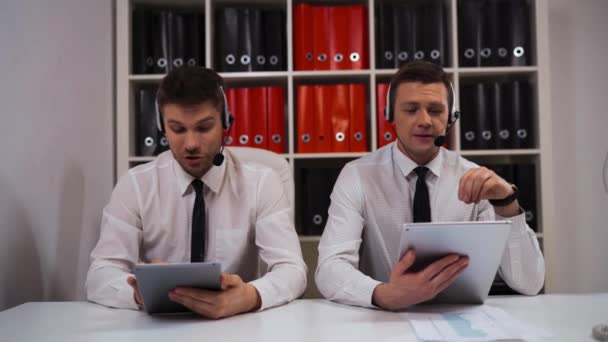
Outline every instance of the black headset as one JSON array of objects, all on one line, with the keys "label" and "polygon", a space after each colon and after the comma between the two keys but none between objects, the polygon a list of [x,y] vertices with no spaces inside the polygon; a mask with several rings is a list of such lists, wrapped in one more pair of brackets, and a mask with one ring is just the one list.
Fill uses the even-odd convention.
[{"label": "black headset", "polygon": [[[450,112],[447,123],[450,128],[460,116],[460,112],[456,110],[455,101],[455,95],[454,88],[452,83],[448,81],[449,85],[448,92],[448,104],[450,108]],[[395,82],[396,76],[390,83],[389,88],[387,92],[386,99],[385,114],[385,118],[389,123],[393,123],[394,119],[394,99],[392,95],[394,86],[395,87],[395,83],[403,83],[401,82]]]},{"label": "black headset", "polygon": [[[455,93],[453,85],[450,81],[448,81],[449,85],[448,92],[448,104],[450,108],[450,112],[448,118],[446,129],[444,134],[436,137],[434,141],[434,145],[438,147],[442,146],[445,142],[447,134],[451,128],[460,117],[460,112],[456,110],[455,101]],[[392,95],[394,86],[402,82],[396,82],[397,75],[391,81],[387,93],[386,98],[385,115],[385,119],[390,123],[394,123],[394,100]]]},{"label": "black headset", "polygon": [[[213,163],[215,166],[219,166],[223,163],[224,157],[223,152],[226,140],[230,138],[229,136],[232,125],[234,121],[234,117],[228,106],[228,102],[223,87],[222,82],[222,78],[213,71],[209,69],[208,70],[215,75],[217,86],[221,94],[223,102],[223,108],[221,114],[222,125],[224,132],[228,130],[227,134],[222,138],[222,143],[220,149],[216,155],[214,156]],[[165,129],[163,119],[162,112],[159,107],[158,102],[158,91],[155,102],[156,116],[157,126],[159,131],[165,134]]]},{"label": "black headset", "polygon": [[[221,115],[223,129],[225,130],[230,128],[234,120],[234,118],[228,107],[228,102],[222,85],[218,85],[219,90],[222,95],[222,97],[224,104]],[[165,133],[164,123],[163,120],[162,113],[159,107],[158,102],[158,92],[157,94],[157,98],[155,102],[157,127],[163,133]]]}]

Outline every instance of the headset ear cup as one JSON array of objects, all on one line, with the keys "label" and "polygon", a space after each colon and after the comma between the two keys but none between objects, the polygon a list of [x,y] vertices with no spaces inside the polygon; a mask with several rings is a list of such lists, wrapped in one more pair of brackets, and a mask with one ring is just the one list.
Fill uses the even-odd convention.
[{"label": "headset ear cup", "polygon": [[157,100],[156,102],[155,100],[156,119],[157,127],[159,131],[163,133],[165,132],[164,127],[164,125],[162,115],[159,108]]}]

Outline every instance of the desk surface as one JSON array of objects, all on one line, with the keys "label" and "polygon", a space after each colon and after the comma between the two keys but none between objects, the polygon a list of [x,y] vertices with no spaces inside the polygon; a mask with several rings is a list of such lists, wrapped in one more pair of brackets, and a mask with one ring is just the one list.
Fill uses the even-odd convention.
[{"label": "desk surface", "polygon": [[[406,340],[416,340],[413,330],[402,314],[342,305],[323,300],[298,300],[287,305],[257,313],[246,314],[216,321],[202,319],[193,315],[155,317],[138,311],[110,309],[95,304],[84,302],[27,303],[0,313],[0,340],[5,341],[139,341],[235,341],[239,340],[256,341],[368,341],[381,342],[401,335]],[[594,324],[603,323],[608,324],[608,293],[584,295],[544,295],[533,297],[491,297],[486,304],[503,309],[518,319],[526,321],[553,333],[552,341],[579,341],[592,340],[591,331]]]}]

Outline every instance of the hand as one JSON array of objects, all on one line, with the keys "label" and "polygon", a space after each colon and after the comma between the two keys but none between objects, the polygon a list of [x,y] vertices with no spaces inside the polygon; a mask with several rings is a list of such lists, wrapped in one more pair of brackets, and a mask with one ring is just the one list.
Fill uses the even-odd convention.
[{"label": "hand", "polygon": [[241,278],[235,274],[222,273],[221,278],[221,291],[215,291],[202,289],[179,287],[169,292],[169,298],[173,301],[182,305],[194,312],[202,316],[214,319],[217,319],[256,310],[261,306],[261,300],[259,294],[255,288],[251,285],[243,282]]},{"label": "hand", "polygon": [[[459,184],[458,198],[462,201],[468,204],[473,203],[478,203],[482,200],[498,199],[502,199],[512,194],[513,190],[510,184],[491,170],[485,167],[469,169],[461,178]],[[516,200],[509,205],[502,207],[494,207],[496,213],[504,217],[514,216],[519,214],[519,202]]]},{"label": "hand", "polygon": [[[134,299],[137,305],[143,305],[143,301],[140,290],[139,290],[138,286],[137,281],[134,275],[130,275],[127,279],[127,283],[134,289]],[[168,262],[158,259],[153,259],[151,263],[153,264],[164,263],[168,263]]]},{"label": "hand", "polygon": [[385,309],[392,310],[398,310],[416,304],[430,300],[453,283],[456,278],[463,272],[468,265],[468,257],[453,254],[444,257],[434,262],[419,272],[405,272],[414,264],[415,258],[415,251],[410,249],[393,268],[389,282],[378,285],[374,290],[372,298],[374,304]]}]

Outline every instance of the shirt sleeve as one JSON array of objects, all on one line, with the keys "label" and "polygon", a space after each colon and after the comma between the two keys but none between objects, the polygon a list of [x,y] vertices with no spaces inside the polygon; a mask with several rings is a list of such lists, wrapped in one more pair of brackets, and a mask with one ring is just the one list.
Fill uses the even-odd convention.
[{"label": "shirt sleeve", "polygon": [[302,295],[306,287],[307,268],[303,260],[299,239],[294,227],[294,219],[293,206],[289,201],[283,184],[278,175],[273,170],[269,170],[261,178],[257,194],[257,217],[255,225],[255,241],[261,260],[267,267],[268,272],[260,278],[250,282],[257,290],[261,299],[261,310],[287,303]]},{"label": "shirt sleeve", "polygon": [[142,239],[142,226],[139,214],[139,208],[136,195],[136,187],[128,173],[119,180],[113,191],[110,201],[103,211],[99,241],[91,253],[91,264],[88,271],[85,286],[87,300],[111,307],[130,309],[140,309],[134,299],[134,291],[126,281],[139,257],[139,249]]},{"label": "shirt sleeve", "polygon": [[545,273],[545,262],[538,241],[534,232],[526,223],[524,211],[520,208],[520,214],[512,217],[503,217],[495,213],[494,208],[488,201],[480,202],[481,209],[477,220],[508,220],[512,222],[512,228],[501,261],[499,269],[499,273],[502,279],[514,290],[522,294],[529,295],[534,295],[538,294],[544,285]]},{"label": "shirt sleeve", "polygon": [[364,226],[363,207],[364,199],[356,168],[346,165],[337,180],[332,193],[328,221],[319,245],[319,260],[315,275],[316,285],[324,297],[330,300],[346,304],[367,307],[375,307],[372,303],[372,297],[374,289],[380,282],[364,274],[358,269],[359,263],[359,251],[362,241],[362,234]]}]

